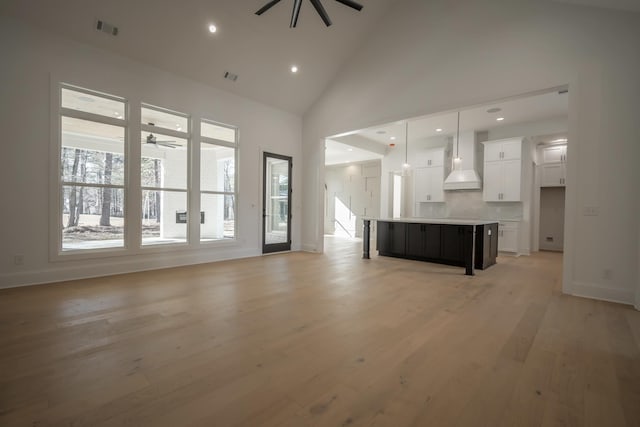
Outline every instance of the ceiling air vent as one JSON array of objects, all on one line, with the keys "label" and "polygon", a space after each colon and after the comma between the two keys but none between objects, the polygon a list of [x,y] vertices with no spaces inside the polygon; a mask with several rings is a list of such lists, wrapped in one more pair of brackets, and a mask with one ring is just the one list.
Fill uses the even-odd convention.
[{"label": "ceiling air vent", "polygon": [[100,20],[96,20],[96,30],[99,31],[109,34],[113,36],[117,36],[118,32],[118,28],[115,26],[104,21]]},{"label": "ceiling air vent", "polygon": [[224,78],[227,79],[228,79],[234,82],[238,79],[238,75],[236,74],[231,73],[227,71],[227,72],[224,73]]}]

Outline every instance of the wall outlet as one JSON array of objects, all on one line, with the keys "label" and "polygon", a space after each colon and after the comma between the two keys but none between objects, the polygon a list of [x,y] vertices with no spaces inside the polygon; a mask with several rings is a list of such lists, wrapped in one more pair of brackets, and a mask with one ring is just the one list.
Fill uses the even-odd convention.
[{"label": "wall outlet", "polygon": [[599,214],[599,208],[596,206],[584,206],[583,209],[583,215],[586,216],[598,216]]},{"label": "wall outlet", "polygon": [[23,265],[24,263],[24,255],[18,254],[17,253],[14,257],[14,265],[19,266]]}]

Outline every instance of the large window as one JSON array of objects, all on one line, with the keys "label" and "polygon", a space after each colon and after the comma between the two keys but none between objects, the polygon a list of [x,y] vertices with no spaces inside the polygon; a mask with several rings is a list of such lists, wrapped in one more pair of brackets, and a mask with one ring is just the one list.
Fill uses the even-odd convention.
[{"label": "large window", "polygon": [[188,116],[146,105],[141,108],[141,164],[142,208],[142,245],[151,245],[187,242],[189,220],[187,213],[188,202],[189,148]]},{"label": "large window", "polygon": [[203,120],[200,125],[201,134],[200,155],[200,203],[201,213],[200,240],[203,242],[228,239],[234,239],[236,235],[236,213],[237,129],[233,127]]},{"label": "large window", "polygon": [[[51,201],[52,211],[59,214],[50,220],[51,253],[53,257],[92,258],[109,249],[110,255],[173,250],[167,246],[175,245],[180,249],[236,239],[237,221],[238,132],[236,128],[209,120],[193,119],[187,114],[92,90],[60,82],[52,94],[59,107],[55,128],[59,135],[57,150],[51,161],[55,178],[49,186],[57,194]],[[199,144],[192,144],[192,135],[199,137]],[[132,112],[136,117],[132,123]]]},{"label": "large window", "polygon": [[60,123],[61,139],[59,176],[61,185],[59,190],[61,211],[60,244],[58,249],[64,251],[120,247],[124,247],[125,211],[125,152],[127,123],[126,118],[127,105],[124,99],[63,85],[60,89],[61,109]]}]

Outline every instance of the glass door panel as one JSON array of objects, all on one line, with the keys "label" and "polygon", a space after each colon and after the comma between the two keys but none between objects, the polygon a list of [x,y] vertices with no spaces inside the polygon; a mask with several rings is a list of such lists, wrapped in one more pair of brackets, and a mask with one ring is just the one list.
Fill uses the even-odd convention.
[{"label": "glass door panel", "polygon": [[291,157],[268,153],[264,153],[263,172],[263,253],[286,251],[291,250],[291,188],[290,183],[292,163]]}]

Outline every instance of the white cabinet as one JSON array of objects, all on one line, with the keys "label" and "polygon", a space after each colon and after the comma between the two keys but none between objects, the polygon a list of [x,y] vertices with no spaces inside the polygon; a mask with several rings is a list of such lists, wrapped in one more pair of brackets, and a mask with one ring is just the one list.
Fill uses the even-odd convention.
[{"label": "white cabinet", "polygon": [[521,157],[522,151],[522,138],[484,142],[485,149],[484,178],[483,200],[490,202],[516,202],[521,201],[522,163]]},{"label": "white cabinet", "polygon": [[430,167],[416,168],[414,171],[414,202],[444,202],[444,193],[443,189],[444,175],[444,166],[436,166],[434,167]]},{"label": "white cabinet", "polygon": [[543,163],[540,168],[541,172],[541,178],[540,183],[541,187],[565,186],[566,182],[566,161],[567,157],[566,153],[567,149],[567,145],[561,145],[557,146],[553,146],[542,148],[542,157]]},{"label": "white cabinet", "polygon": [[444,148],[438,148],[440,149],[427,150],[425,154],[425,166],[430,167],[444,166]]},{"label": "white cabinet", "polygon": [[519,244],[519,221],[500,221],[498,231],[498,250],[502,252],[510,252],[517,253]]},{"label": "white cabinet", "polygon": [[555,164],[543,164],[541,167],[541,187],[565,186],[566,182],[566,168],[564,163],[557,163]]},{"label": "white cabinet", "polygon": [[543,148],[542,153],[542,157],[543,163],[558,163],[562,162],[562,163],[566,162],[566,157],[567,145],[557,145]]},{"label": "white cabinet", "polygon": [[418,151],[415,155],[415,160],[410,162],[417,167],[431,167],[444,166],[444,147],[438,147],[440,148],[427,149]]},{"label": "white cabinet", "polygon": [[444,193],[443,189],[444,177],[444,147],[426,150],[418,154],[419,163],[422,167],[417,167],[414,171],[414,200],[416,203],[425,202],[444,202]]},{"label": "white cabinet", "polygon": [[517,138],[515,139],[510,139],[484,142],[484,161],[486,162],[510,160],[521,159],[522,151],[522,138]]}]

